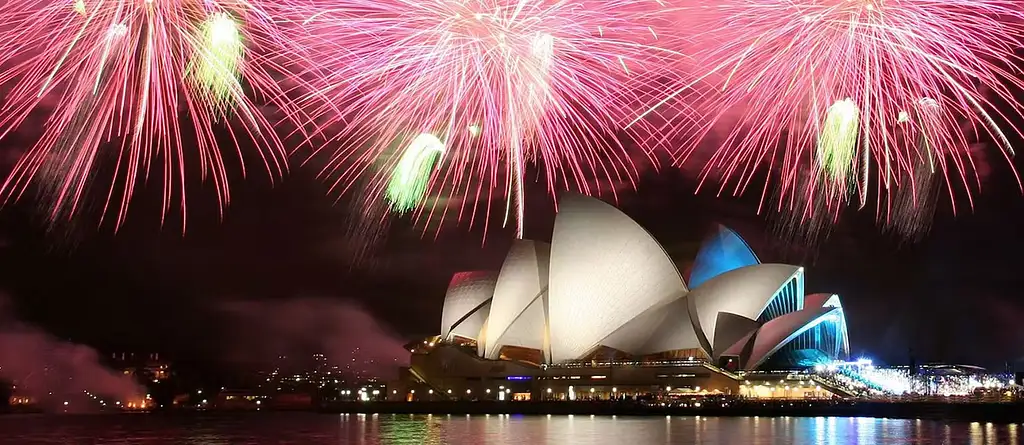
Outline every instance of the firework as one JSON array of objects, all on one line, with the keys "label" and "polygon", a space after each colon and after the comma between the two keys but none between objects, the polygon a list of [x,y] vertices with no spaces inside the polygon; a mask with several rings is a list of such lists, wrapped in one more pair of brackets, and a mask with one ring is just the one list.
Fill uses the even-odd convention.
[{"label": "firework", "polygon": [[393,172],[386,192],[386,196],[393,210],[399,213],[404,213],[414,209],[421,201],[426,191],[431,175],[435,168],[438,159],[445,151],[444,143],[434,136],[429,134],[421,134],[415,138],[405,150]]},{"label": "firework", "polygon": [[47,201],[49,218],[54,222],[75,215],[95,177],[112,165],[113,170],[103,209],[103,216],[116,216],[116,228],[122,224],[136,188],[148,180],[162,185],[162,220],[175,205],[186,214],[186,177],[212,181],[221,209],[229,203],[228,166],[233,157],[241,164],[243,147],[252,146],[268,172],[279,175],[283,169],[283,149],[270,124],[244,90],[251,90],[257,98],[275,101],[283,96],[269,68],[285,48],[277,45],[282,39],[267,10],[247,0],[88,0],[65,1],[19,0],[0,5],[0,47],[7,58],[0,67],[0,82],[4,88],[4,104],[0,111],[3,132],[30,131],[29,124],[43,118],[42,132],[3,185],[4,200],[19,199],[32,185]]},{"label": "firework", "polygon": [[208,101],[219,106],[229,106],[233,98],[239,97],[241,92],[240,77],[240,65],[243,59],[244,45],[237,21],[225,12],[218,12],[213,14],[202,23],[201,40],[193,56],[192,68],[194,71],[192,75],[199,83],[199,91],[205,90]]},{"label": "firework", "polygon": [[818,161],[822,169],[836,182],[842,186],[846,184],[850,172],[855,166],[856,144],[859,126],[859,111],[856,105],[849,99],[836,102],[829,108],[817,144]]},{"label": "firework", "polygon": [[662,72],[677,55],[671,52],[672,45],[657,33],[668,8],[653,0],[572,1],[530,0],[343,0],[313,14],[303,23],[311,36],[308,44],[323,67],[323,85],[311,98],[323,105],[309,108],[322,125],[344,124],[344,129],[326,149],[334,151],[325,172],[342,193],[374,162],[384,165],[369,186],[384,192],[388,176],[405,155],[389,155],[389,143],[411,134],[429,133],[445,141],[446,153],[426,192],[429,196],[415,213],[419,216],[454,214],[473,225],[478,203],[489,211],[492,199],[504,199],[506,223],[514,219],[518,236],[522,238],[524,211],[523,196],[528,166],[537,165],[539,177],[551,193],[564,188],[595,194],[598,184],[633,180],[637,172],[617,133],[640,109],[641,96],[651,91],[652,73]]},{"label": "firework", "polygon": [[[1008,122],[1023,115],[1021,106],[1012,96],[1023,84],[1014,52],[1024,34],[1024,3],[1013,0],[722,0],[693,8],[704,44],[696,57],[704,71],[699,79],[668,95],[659,105],[701,85],[711,86],[705,101],[697,105],[710,119],[694,123],[678,123],[678,130],[699,140],[724,132],[724,141],[704,168],[704,178],[720,173],[722,189],[736,183],[735,193],[742,193],[762,166],[777,172],[771,182],[790,200],[827,199],[832,212],[856,195],[862,208],[873,193],[881,203],[894,202],[884,197],[903,186],[914,187],[923,158],[952,194],[954,187],[967,190],[967,201],[979,185],[969,147],[973,141],[991,141],[1008,157],[1014,154],[1009,139],[1020,131]],[[700,144],[694,143],[681,148],[676,161],[685,162]],[[818,168],[826,172],[808,183],[800,170]],[[827,192],[830,187],[813,185],[822,180],[843,188],[843,193]],[[887,204],[878,209],[882,213],[893,211]],[[777,210],[789,208],[779,199]]]}]

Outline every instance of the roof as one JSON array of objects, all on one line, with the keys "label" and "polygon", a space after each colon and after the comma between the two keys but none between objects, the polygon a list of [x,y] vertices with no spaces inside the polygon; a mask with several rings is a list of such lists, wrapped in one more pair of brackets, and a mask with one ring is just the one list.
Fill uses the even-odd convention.
[{"label": "roof", "polygon": [[[466,272],[455,275],[449,287],[442,312],[441,334],[445,339],[455,335],[475,339],[479,356],[498,359],[504,346],[513,346],[541,350],[547,363],[580,360],[599,348],[611,348],[636,356],[686,349],[701,349],[714,360],[724,355],[738,355],[748,370],[762,363],[790,342],[793,347],[819,349],[828,355],[847,354],[849,349],[843,308],[837,295],[829,293],[804,295],[804,268],[785,264],[761,264],[745,242],[733,231],[723,227],[698,252],[692,282],[697,285],[689,292],[675,262],[646,230],[613,206],[593,198],[569,194],[561,200],[551,244],[528,240],[515,240],[499,272]],[[836,320],[821,333],[833,347],[819,346],[818,330],[807,332],[825,320]]]},{"label": "roof", "polygon": [[760,314],[768,305],[777,292],[781,289],[792,279],[802,279],[802,267],[780,264],[761,264],[733,270],[714,277],[689,293],[688,298],[690,302],[690,319],[693,323],[695,331],[701,335],[701,343],[710,351],[715,338],[719,312],[725,312],[756,321]]},{"label": "roof", "polygon": [[760,264],[759,260],[747,243],[734,231],[719,224],[717,231],[703,243],[697,254],[690,272],[688,285],[692,288],[698,287],[714,277],[739,268]]},{"label": "roof", "polygon": [[513,243],[498,275],[493,298],[489,311],[488,325],[483,347],[484,357],[497,359],[501,346],[518,346],[544,350],[544,339],[546,331],[545,312],[542,296],[546,294],[548,289],[548,268],[550,256],[550,244],[528,240],[518,240]]},{"label": "roof", "polygon": [[443,339],[455,335],[476,339],[487,315],[485,311],[481,310],[485,304],[489,302],[494,292],[497,277],[496,273],[484,271],[474,271],[470,272],[461,272],[454,275],[449,285],[442,308],[441,333]]},{"label": "roof", "polygon": [[600,341],[635,317],[651,308],[679,298],[686,293],[686,287],[673,261],[657,241],[644,229],[616,208],[597,199],[571,194],[563,197],[555,221],[552,239],[549,290],[549,321],[552,361],[574,360],[597,346]]}]

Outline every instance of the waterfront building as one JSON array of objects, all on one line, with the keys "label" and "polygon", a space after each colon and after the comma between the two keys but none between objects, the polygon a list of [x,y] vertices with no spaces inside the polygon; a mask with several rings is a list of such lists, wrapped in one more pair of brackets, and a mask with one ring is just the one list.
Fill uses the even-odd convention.
[{"label": "waterfront building", "polygon": [[829,293],[804,294],[804,268],[795,265],[762,263],[737,233],[723,226],[702,244],[687,275],[645,229],[613,206],[591,197],[567,195],[560,201],[551,243],[520,239],[511,248],[500,270],[463,272],[454,275],[444,299],[439,335],[408,345],[412,356],[400,390],[394,387],[395,399],[453,398],[468,399],[603,399],[649,395],[740,394],[744,371],[807,367],[846,358],[849,351],[847,328],[839,296]]}]

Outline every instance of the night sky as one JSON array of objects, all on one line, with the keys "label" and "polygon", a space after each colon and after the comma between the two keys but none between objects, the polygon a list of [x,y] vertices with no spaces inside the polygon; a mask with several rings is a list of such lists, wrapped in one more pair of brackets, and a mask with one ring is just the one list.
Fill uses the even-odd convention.
[{"label": "night sky", "polygon": [[[222,223],[208,198],[212,191],[195,186],[189,206],[188,234],[183,237],[176,211],[161,229],[154,187],[141,195],[127,225],[115,234],[109,225],[98,229],[88,214],[74,224],[48,228],[31,200],[7,208],[0,216],[3,243],[0,287],[11,296],[22,319],[39,325],[61,338],[91,345],[101,350],[161,351],[179,357],[216,362],[232,349],[230,330],[246,328],[224,320],[222,305],[232,301],[300,302],[311,297],[361,306],[402,339],[436,333],[445,288],[453,271],[499,268],[513,231],[492,226],[484,238],[481,229],[447,221],[436,240],[432,233],[425,237],[407,220],[392,218],[373,254],[354,264],[352,251],[367,241],[347,234],[356,216],[350,199],[337,202],[312,168],[296,168],[275,185],[259,174],[233,184],[233,201]],[[671,168],[645,169],[636,192],[620,187],[619,207],[651,231],[675,255],[687,256],[718,221],[730,226],[747,239],[764,262],[790,262],[807,266],[807,292],[839,292],[846,309],[853,353],[904,364],[912,351],[916,360],[977,363],[997,369],[1024,356],[1024,305],[1019,253],[1024,246],[1021,225],[1024,200],[1008,166],[991,147],[984,166],[983,191],[976,195],[972,213],[964,197],[958,197],[960,212],[955,218],[948,209],[949,197],[942,197],[934,228],[924,240],[913,245],[877,231],[872,208],[847,211],[828,239],[811,246],[780,241],[757,210],[757,192],[740,198],[716,198],[710,189],[695,195],[693,172]],[[540,184],[528,185],[527,236],[548,241],[554,216],[552,201]],[[501,210],[491,220],[499,225]]]}]

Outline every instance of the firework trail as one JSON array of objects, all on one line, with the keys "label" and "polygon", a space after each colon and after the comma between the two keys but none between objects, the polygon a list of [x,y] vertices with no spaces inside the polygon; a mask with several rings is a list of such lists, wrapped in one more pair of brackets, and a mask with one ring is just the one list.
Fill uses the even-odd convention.
[{"label": "firework trail", "polygon": [[847,193],[849,189],[849,182],[843,188],[833,180],[821,166],[811,164],[798,168],[794,179],[802,193],[793,194],[782,188],[774,189],[770,199],[779,211],[769,215],[769,228],[784,245],[799,246],[816,249],[822,241],[828,238],[839,221],[844,209],[834,198],[836,194]]},{"label": "firework trail", "polygon": [[[937,203],[941,189],[929,136],[926,132],[918,132],[914,155],[909,161],[913,170],[912,174],[906,176],[905,182],[885,197],[888,212],[876,212],[877,221],[884,231],[896,234],[905,240],[918,241],[930,230],[937,210]],[[943,125],[937,102],[929,98],[922,98],[914,118],[909,112],[902,113],[899,122],[902,126],[914,124],[922,128],[934,128],[939,125]]]},{"label": "firework trail", "polygon": [[403,213],[413,210],[419,205],[425,194],[432,173],[435,169],[436,163],[445,151],[444,143],[434,136],[426,133],[416,137],[404,151],[394,170],[386,191],[386,197],[391,204],[391,208],[398,213]]},{"label": "firework trail", "polygon": [[[228,166],[233,157],[242,164],[242,145],[253,145],[265,169],[274,176],[283,173],[283,146],[254,101],[245,95],[248,90],[290,112],[271,70],[279,66],[278,57],[285,53],[282,34],[271,19],[269,10],[247,0],[81,0],[69,1],[17,0],[0,5],[0,48],[7,58],[0,66],[0,83],[4,90],[4,104],[0,110],[0,130],[4,135],[21,130],[43,118],[42,134],[19,162],[1,189],[4,201],[19,199],[34,185],[46,200],[51,223],[73,217],[81,206],[92,181],[104,165],[116,161],[103,208],[103,217],[114,216],[116,228],[122,225],[136,188],[151,180],[162,186],[162,222],[174,205],[186,216],[186,178],[198,177],[213,184],[221,211],[229,203]],[[225,137],[218,137],[217,127],[224,128]],[[198,176],[190,171],[196,163],[199,167]],[[240,127],[229,125],[228,119],[241,123]]]},{"label": "firework trail", "polygon": [[[539,178],[553,194],[560,189],[574,189],[590,195],[598,189],[593,183],[632,181],[637,173],[620,139],[623,126],[643,108],[639,105],[654,88],[655,73],[665,73],[675,58],[672,39],[661,38],[657,29],[667,23],[669,8],[654,0],[568,1],[536,0],[344,0],[311,14],[303,25],[311,35],[306,44],[322,66],[323,85],[309,98],[320,106],[305,107],[324,129],[333,123],[345,126],[322,150],[328,150],[332,160],[322,173],[333,179],[333,189],[343,193],[363,173],[374,177],[369,186],[382,195],[401,155],[385,159],[386,168],[370,172],[367,167],[391,151],[388,147],[418,134],[432,134],[446,145],[445,157],[425,188],[428,197],[413,213],[416,218],[453,216],[472,225],[479,214],[490,215],[493,199],[504,198],[505,221],[515,220],[517,236],[522,237],[524,213],[523,192],[530,165],[537,165]],[[452,208],[448,196],[468,197]]]},{"label": "firework trail", "polygon": [[352,198],[361,204],[349,206],[348,216],[342,234],[344,257],[348,262],[350,270],[365,268],[371,269],[382,265],[376,253],[383,247],[393,221],[388,216],[391,209],[387,202],[378,202],[379,195],[374,194],[372,189],[368,187],[356,187]]},{"label": "firework trail", "polygon": [[[1008,157],[1014,155],[1009,139],[1021,133],[1009,121],[1024,114],[1012,91],[1024,86],[1015,52],[1024,36],[1024,3],[1011,0],[722,0],[690,9],[696,15],[701,52],[694,56],[705,69],[698,79],[667,95],[652,110],[701,85],[710,85],[714,91],[695,107],[705,110],[706,121],[678,123],[677,131],[693,138],[678,153],[677,162],[685,162],[703,139],[725,126],[726,139],[703,169],[704,181],[712,174],[722,175],[720,194],[732,185],[732,194],[743,193],[762,166],[780,172],[774,185],[784,197],[775,204],[777,211],[786,209],[785,200],[827,199],[825,207],[833,212],[855,198],[863,208],[872,192],[884,205],[877,211],[890,214],[894,201],[884,197],[898,188],[912,187],[921,173],[919,161],[923,156],[947,188],[956,208],[952,185],[963,184],[968,202],[973,208],[971,192],[980,186],[969,147],[974,140],[991,140]],[[800,170],[813,167],[825,172],[808,184]],[[761,194],[764,206],[769,184]]]},{"label": "firework trail", "polygon": [[892,209],[887,213],[878,212],[877,219],[878,225],[886,232],[892,233],[907,241],[917,241],[923,238],[931,228],[937,208],[937,201],[940,195],[940,191],[938,178],[927,161],[926,156],[915,161],[915,173],[908,178],[910,183],[902,185],[886,197],[888,208]]}]

